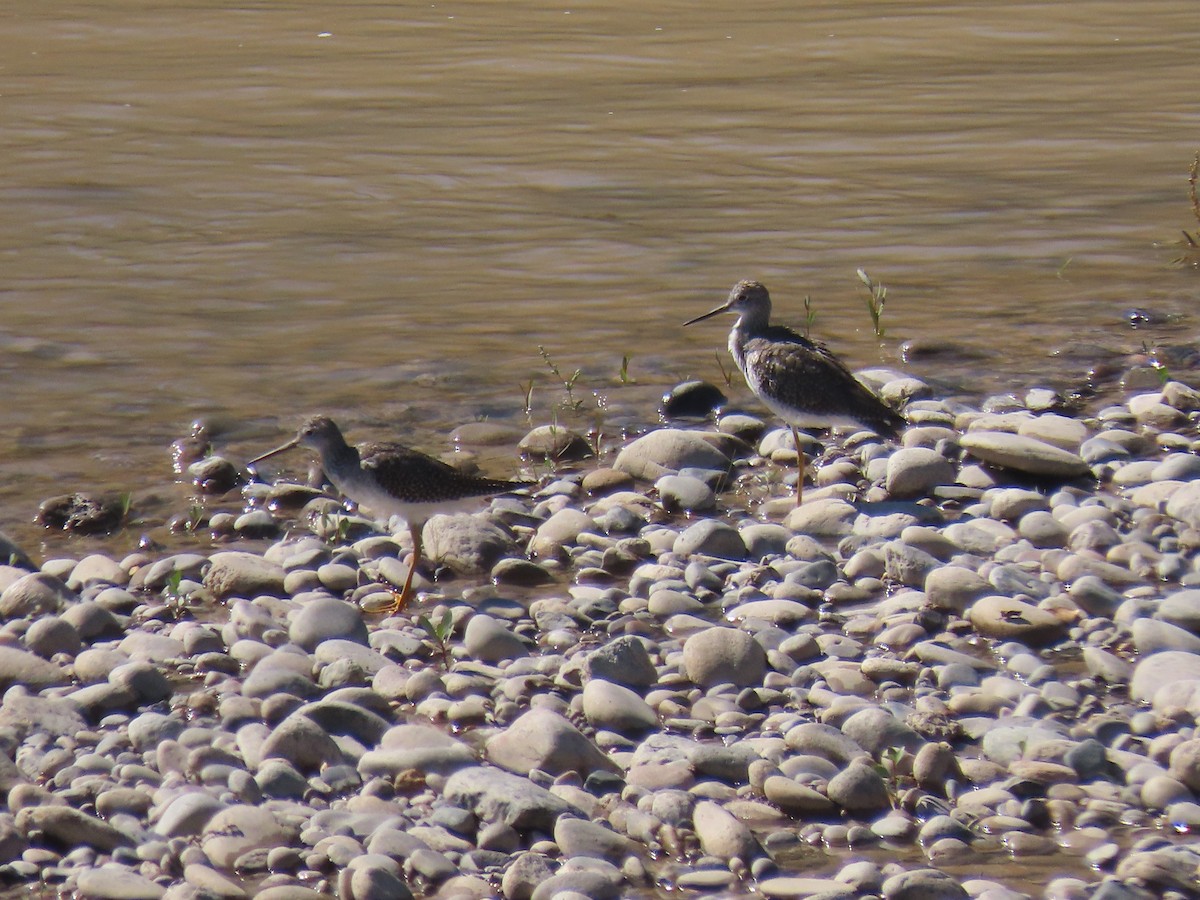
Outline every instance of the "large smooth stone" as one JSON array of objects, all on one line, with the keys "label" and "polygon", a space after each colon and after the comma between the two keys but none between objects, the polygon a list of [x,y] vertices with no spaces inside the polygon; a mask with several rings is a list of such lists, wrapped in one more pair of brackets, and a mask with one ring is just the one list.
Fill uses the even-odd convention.
[{"label": "large smooth stone", "polygon": [[1090,467],[1078,454],[1038,439],[1006,432],[988,431],[977,431],[961,435],[960,444],[976,458],[988,463],[1032,475],[1056,478],[1073,478],[1090,474]]}]

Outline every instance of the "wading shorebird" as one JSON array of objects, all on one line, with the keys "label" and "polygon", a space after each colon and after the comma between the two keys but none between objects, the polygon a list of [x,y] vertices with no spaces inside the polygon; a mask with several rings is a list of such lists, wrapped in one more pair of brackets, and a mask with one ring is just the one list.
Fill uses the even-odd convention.
[{"label": "wading shorebird", "polygon": [[752,392],[790,427],[798,456],[797,505],[801,504],[806,465],[798,428],[824,429],[839,425],[853,425],[869,429],[885,437],[895,437],[906,423],[904,418],[868,390],[829,349],[819,342],[811,341],[786,326],[770,324],[771,302],[766,286],[756,281],[742,280],[734,286],[724,304],[683,324],[687,326],[726,312],[738,315],[729,336],[729,350]]},{"label": "wading shorebird", "polygon": [[413,547],[413,557],[402,589],[392,604],[380,612],[393,613],[403,610],[410,600],[413,575],[421,558],[422,545],[421,538],[422,526],[432,514],[462,508],[476,499],[527,487],[528,483],[494,479],[465,474],[445,463],[400,443],[366,443],[355,447],[348,444],[337,425],[326,416],[316,416],[306,421],[292,440],[249,461],[251,467],[275,455],[300,446],[316,451],[326,475],[340,493],[384,518],[396,515],[408,524]]}]

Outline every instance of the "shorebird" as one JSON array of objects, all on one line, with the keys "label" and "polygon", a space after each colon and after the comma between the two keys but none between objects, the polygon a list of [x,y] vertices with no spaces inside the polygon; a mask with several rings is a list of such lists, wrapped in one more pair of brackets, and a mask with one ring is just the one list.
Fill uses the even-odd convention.
[{"label": "shorebird", "polygon": [[798,428],[827,428],[838,425],[854,425],[870,429],[883,436],[895,437],[906,421],[859,382],[841,361],[823,344],[807,339],[786,326],[770,324],[771,300],[765,285],[745,279],[734,286],[724,304],[683,324],[690,325],[728,311],[738,316],[729,335],[728,348],[752,392],[790,427],[798,456],[797,505],[801,504],[806,465]]},{"label": "shorebird", "polygon": [[408,525],[413,547],[413,557],[402,589],[392,605],[380,611],[390,613],[402,611],[410,600],[413,575],[421,558],[422,547],[421,534],[423,523],[435,512],[461,508],[473,500],[526,487],[526,483],[466,475],[449,465],[400,443],[366,443],[355,447],[348,444],[337,425],[328,417],[316,416],[306,421],[292,440],[248,462],[250,468],[264,460],[300,445],[318,452],[326,476],[344,496],[384,517],[399,516]]}]

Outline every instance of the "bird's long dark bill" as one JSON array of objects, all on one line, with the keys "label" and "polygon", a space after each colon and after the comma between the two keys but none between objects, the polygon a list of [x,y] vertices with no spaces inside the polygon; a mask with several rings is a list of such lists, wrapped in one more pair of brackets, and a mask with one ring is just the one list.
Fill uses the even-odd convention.
[{"label": "bird's long dark bill", "polygon": [[253,466],[258,463],[269,458],[298,446],[298,440],[292,440],[253,459],[248,462],[246,466]]},{"label": "bird's long dark bill", "polygon": [[729,305],[725,304],[682,324],[684,327],[707,319],[727,311]]}]

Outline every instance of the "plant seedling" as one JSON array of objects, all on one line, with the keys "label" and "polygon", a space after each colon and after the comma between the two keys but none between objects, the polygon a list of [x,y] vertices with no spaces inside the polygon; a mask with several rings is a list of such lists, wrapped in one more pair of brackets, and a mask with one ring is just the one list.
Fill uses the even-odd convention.
[{"label": "plant seedling", "polygon": [[438,655],[445,670],[449,670],[451,661],[451,646],[450,641],[453,631],[453,617],[450,610],[446,608],[439,622],[435,624],[427,615],[420,615],[418,623],[428,636],[433,646],[434,650]]},{"label": "plant seedling", "polygon": [[619,372],[619,379],[622,384],[633,384],[637,382],[629,374],[629,368],[630,356],[626,354],[622,356],[621,366]]},{"label": "plant seedling", "polygon": [[882,316],[887,295],[887,288],[882,284],[873,280],[864,269],[860,268],[856,271],[859,279],[869,291],[866,303],[876,337],[882,339],[886,333],[882,325]]}]

